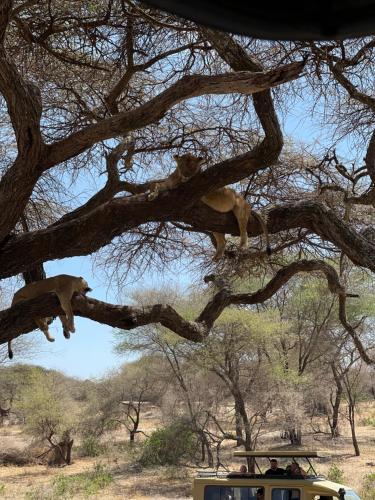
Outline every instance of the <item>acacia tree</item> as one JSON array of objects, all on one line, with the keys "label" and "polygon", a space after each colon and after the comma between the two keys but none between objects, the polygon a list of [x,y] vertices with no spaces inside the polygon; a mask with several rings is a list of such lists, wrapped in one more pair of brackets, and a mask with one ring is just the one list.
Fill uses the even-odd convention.
[{"label": "acacia tree", "polygon": [[[280,326],[267,311],[264,317],[255,311],[226,311],[220,318],[208,339],[200,344],[193,344],[172,334],[163,327],[150,326],[139,329],[138,336],[134,338],[124,331],[118,331],[119,342],[117,348],[120,353],[127,352],[156,353],[168,362],[163,371],[168,382],[168,391],[169,404],[172,408],[168,416],[172,420],[185,417],[192,431],[196,434],[201,447],[201,461],[217,467],[221,466],[221,448],[224,440],[230,440],[247,450],[255,449],[267,418],[268,413],[277,398],[277,386],[270,376],[271,371],[264,361],[263,352],[259,345],[262,341],[262,336],[271,336]],[[203,297],[196,294],[179,297],[175,302],[175,307],[189,315],[193,315]],[[143,292],[140,300],[143,305],[157,296],[154,291]],[[165,299],[172,302],[173,294],[164,290]],[[249,460],[249,467],[254,467],[254,463]],[[216,453],[216,465],[214,458]]]},{"label": "acacia tree", "polygon": [[361,372],[362,364],[360,361],[350,369],[345,371],[343,378],[343,384],[345,388],[344,394],[347,404],[346,413],[346,417],[350,425],[353,448],[356,456],[360,456],[360,450],[356,433],[356,425],[355,427],[356,414],[359,401],[363,398],[364,394],[363,385],[363,381],[361,378]]},{"label": "acacia tree", "polygon": [[[150,265],[156,256],[165,264],[182,255],[205,260],[208,233],[214,231],[238,235],[238,228],[233,214],[219,214],[199,201],[203,194],[228,184],[239,183],[247,186],[245,196],[259,208],[274,203],[267,211],[267,225],[274,238],[275,265],[282,266],[267,285],[255,292],[238,294],[223,286],[194,320],[187,320],[168,304],[157,304],[144,308],[114,305],[79,296],[73,299],[74,313],[112,326],[127,329],[158,322],[190,341],[204,341],[222,310],[231,305],[264,303],[297,272],[321,272],[326,276],[330,291],[340,298],[340,319],[366,363],[374,362],[346,317],[347,293],[333,267],[320,260],[300,260],[284,265],[276,256],[296,246],[313,257],[340,252],[356,264],[375,271],[374,243],[363,230],[369,226],[373,196],[375,140],[371,135],[364,164],[350,170],[330,154],[319,161],[319,151],[308,154],[308,163],[302,154],[281,154],[283,137],[270,88],[281,85],[287,99],[277,90],[277,100],[287,112],[288,99],[302,86],[311,93],[311,102],[317,102],[325,90],[330,96],[332,85],[337,91],[340,115],[344,129],[352,119],[352,106],[357,117],[366,116],[367,121],[356,120],[360,131],[365,137],[373,108],[373,98],[366,94],[373,66],[368,63],[373,45],[371,41],[308,45],[258,43],[203,28],[135,2],[117,0],[93,2],[61,0],[54,2],[4,0],[0,7],[0,79],[2,136],[0,194],[0,279],[28,272],[27,280],[43,277],[42,264],[47,261],[102,251],[102,257],[117,258],[118,268],[135,269]],[[0,339],[2,343],[35,329],[32,318],[61,314],[58,300],[51,294],[19,304],[0,313]],[[186,151],[206,154],[208,166],[187,182],[150,200],[145,193],[150,177],[163,176],[173,169],[172,155]],[[105,170],[106,180],[85,199],[66,195],[67,191],[74,195],[87,175],[98,175]],[[336,210],[328,207],[323,195],[333,192],[341,196]],[[253,237],[261,233],[260,223],[253,216],[248,223],[248,234]],[[358,90],[349,78],[353,68],[361,72]],[[302,79],[307,50],[311,53],[308,75]],[[240,265],[247,267],[254,253],[243,253]],[[300,78],[301,84],[285,83]]]},{"label": "acacia tree", "polygon": [[26,432],[44,445],[48,446],[47,450],[36,458],[48,458],[48,464],[53,465],[70,465],[73,443],[72,435],[78,425],[78,412],[69,394],[64,380],[60,378],[58,373],[44,371],[37,367],[31,369],[30,374],[17,403],[17,408],[24,416]]},{"label": "acacia tree", "polygon": [[92,436],[99,437],[109,428],[116,426],[123,426],[129,433],[130,444],[133,444],[138,433],[145,434],[141,425],[145,403],[158,403],[165,386],[160,379],[160,373],[164,368],[159,359],[146,356],[132,363],[125,364],[118,372],[109,375],[97,385],[90,395],[89,402],[81,422],[81,433],[86,437]]}]

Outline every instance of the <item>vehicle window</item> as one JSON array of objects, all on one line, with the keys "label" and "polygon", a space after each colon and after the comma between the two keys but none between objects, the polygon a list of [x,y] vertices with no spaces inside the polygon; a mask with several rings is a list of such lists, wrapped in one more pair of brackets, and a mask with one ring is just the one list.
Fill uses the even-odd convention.
[{"label": "vehicle window", "polygon": [[300,491],[299,489],[273,488],[272,491],[272,500],[299,500],[300,498]]},{"label": "vehicle window", "polygon": [[205,487],[204,494],[204,500],[264,500],[264,488],[257,486],[258,487],[237,486],[233,487],[221,486],[215,486],[211,485]]},{"label": "vehicle window", "polygon": [[345,500],[360,500],[360,498],[357,493],[353,490],[346,490],[345,493]]}]

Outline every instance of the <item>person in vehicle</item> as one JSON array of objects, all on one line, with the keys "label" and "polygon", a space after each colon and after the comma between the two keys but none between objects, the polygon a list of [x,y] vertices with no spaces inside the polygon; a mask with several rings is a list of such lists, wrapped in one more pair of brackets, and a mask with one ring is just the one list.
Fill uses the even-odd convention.
[{"label": "person in vehicle", "polygon": [[292,462],[290,465],[290,470],[289,468],[290,476],[293,477],[303,477],[303,478],[307,477],[307,475],[303,468],[301,468],[297,462]]},{"label": "person in vehicle", "polygon": [[245,465],[241,465],[239,471],[242,474],[246,474],[247,472],[247,467]]},{"label": "person in vehicle", "polygon": [[282,468],[278,467],[278,462],[276,459],[272,459],[271,458],[270,463],[271,468],[266,471],[265,474],[266,475],[278,475],[280,476],[285,474],[285,470]]}]

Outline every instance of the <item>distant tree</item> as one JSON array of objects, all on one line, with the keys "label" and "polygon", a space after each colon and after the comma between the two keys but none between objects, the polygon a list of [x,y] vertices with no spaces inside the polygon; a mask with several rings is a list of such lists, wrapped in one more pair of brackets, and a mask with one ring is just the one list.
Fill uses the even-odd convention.
[{"label": "distant tree", "polygon": [[352,365],[349,370],[345,370],[345,373],[343,377],[344,392],[344,396],[347,406],[345,415],[350,425],[352,442],[354,450],[356,456],[360,456],[360,450],[356,433],[356,415],[359,402],[364,399],[364,394],[363,379],[361,376],[362,364],[359,360],[357,363]]},{"label": "distant tree", "polygon": [[157,357],[148,356],[124,365],[116,372],[109,375],[97,384],[96,388],[90,395],[84,417],[81,423],[81,432],[86,435],[100,436],[106,430],[115,426],[123,426],[128,430],[130,443],[134,443],[136,434],[144,432],[141,427],[141,417],[147,403],[153,404],[158,403],[162,393],[164,385],[160,375],[161,362]]},{"label": "distant tree", "polygon": [[[216,467],[221,464],[220,451],[223,441],[229,439],[248,450],[254,450],[274,396],[272,380],[268,380],[267,366],[262,363],[263,359],[257,342],[263,333],[271,334],[277,326],[272,320],[260,319],[259,314],[249,311],[227,310],[219,320],[211,336],[205,343],[196,346],[175,336],[162,327],[147,327],[140,330],[137,337],[130,336],[123,332],[118,334],[119,344],[117,349],[121,352],[133,351],[146,353],[155,352],[162,354],[166,360],[173,378],[168,378],[177,385],[174,407],[179,400],[185,417],[189,419],[191,427],[200,440],[202,450],[201,460],[206,461],[210,466],[214,465],[213,451],[216,450]],[[198,295],[175,298],[175,307],[184,311],[186,315],[192,315],[201,300]],[[222,412],[223,407],[232,407],[230,414]],[[165,292],[164,299],[171,302],[172,298]],[[155,295],[150,291],[148,298],[153,301]],[[143,302],[147,301],[147,294],[143,294]]]},{"label": "distant tree", "polygon": [[113,400],[115,407],[110,422],[116,422],[124,426],[128,430],[130,443],[134,443],[135,437],[137,433],[145,433],[140,427],[141,419],[141,415],[144,411],[147,404],[153,404],[159,401],[163,390],[163,382],[160,380],[158,372],[161,366],[160,360],[152,357],[144,357],[137,361],[124,366],[118,374],[111,379]]},{"label": "distant tree", "polygon": [[8,410],[8,414],[10,413],[16,417],[18,417],[21,422],[24,420],[24,415],[22,411],[20,411],[19,403],[24,394],[29,390],[36,372],[40,369],[30,365],[20,364],[13,366],[4,366],[0,368],[0,408],[4,410]]},{"label": "distant tree", "polygon": [[48,450],[42,456],[49,455],[48,462],[52,465],[70,464],[73,441],[72,436],[78,424],[79,416],[77,411],[66,389],[53,372],[49,373],[41,369],[36,368],[32,373],[27,387],[25,387],[17,404],[17,409],[23,413],[25,420],[25,430],[32,436],[43,443],[48,445]]}]

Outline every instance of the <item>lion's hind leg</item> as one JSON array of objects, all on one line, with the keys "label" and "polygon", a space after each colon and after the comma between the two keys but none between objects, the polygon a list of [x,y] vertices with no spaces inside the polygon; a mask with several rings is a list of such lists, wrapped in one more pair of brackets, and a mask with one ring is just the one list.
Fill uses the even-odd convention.
[{"label": "lion's hind leg", "polygon": [[53,342],[56,340],[50,335],[49,331],[48,326],[50,318],[37,318],[39,319],[34,318],[34,321],[38,327],[44,334],[46,338],[49,342]]},{"label": "lion's hind leg", "polygon": [[215,239],[216,243],[216,252],[213,258],[214,261],[216,261],[223,257],[226,244],[226,241],[225,234],[214,232],[212,233]]},{"label": "lion's hind leg", "polygon": [[65,313],[66,318],[64,322],[62,320],[64,332],[64,337],[66,331],[74,333],[75,331],[74,320],[74,316],[71,304],[71,301],[72,295],[67,296],[63,294],[58,293],[58,297],[60,302],[61,307]]},{"label": "lion's hind leg", "polygon": [[63,330],[63,334],[66,339],[69,339],[70,337],[70,332],[68,323],[67,319],[65,315],[59,315],[59,318],[62,324]]},{"label": "lion's hind leg", "polygon": [[249,204],[245,200],[241,200],[241,202],[237,204],[233,207],[233,212],[238,222],[239,229],[240,233],[240,247],[242,248],[247,247],[248,243],[247,225],[250,215],[251,210]]}]

